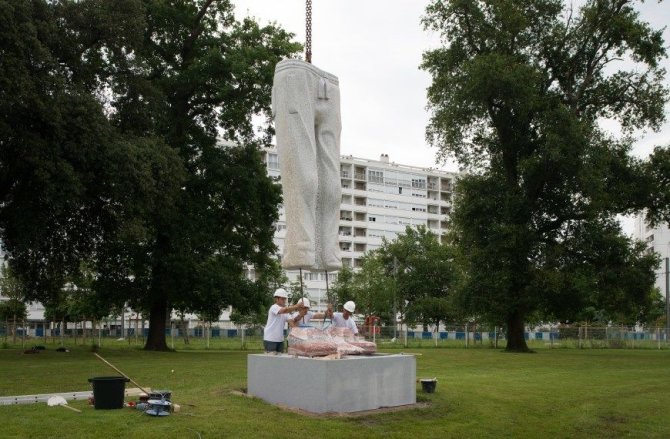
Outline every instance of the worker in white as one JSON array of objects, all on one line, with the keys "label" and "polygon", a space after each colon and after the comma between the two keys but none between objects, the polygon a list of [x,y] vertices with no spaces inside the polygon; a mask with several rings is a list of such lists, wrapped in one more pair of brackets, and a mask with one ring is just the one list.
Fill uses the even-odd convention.
[{"label": "worker in white", "polygon": [[298,304],[286,307],[285,305],[288,295],[286,291],[282,288],[278,288],[274,294],[274,298],[275,302],[268,311],[268,319],[264,331],[264,347],[266,352],[275,352],[282,353],[284,350],[284,329],[290,313],[301,309],[302,305]]},{"label": "worker in white", "polygon": [[303,305],[298,311],[291,314],[288,321],[289,327],[300,326],[308,326],[311,319],[321,319],[325,318],[326,313],[315,313],[310,310],[310,303],[309,299],[305,298],[298,299],[297,305]]},{"label": "worker in white", "polygon": [[328,309],[327,314],[331,314],[332,324],[336,327],[343,327],[348,328],[352,330],[353,334],[358,335],[358,330],[356,324],[353,317],[353,313],[355,312],[355,303],[352,301],[347,301],[343,307],[343,312],[332,312],[332,305],[329,305]]},{"label": "worker in white", "polygon": [[339,216],[341,197],[340,168],[340,142],[341,126],[339,82],[337,77],[301,60],[291,59],[281,61],[276,65],[272,94],[272,101],[287,228],[281,266],[287,270],[304,268],[331,271],[341,269],[338,238]]}]

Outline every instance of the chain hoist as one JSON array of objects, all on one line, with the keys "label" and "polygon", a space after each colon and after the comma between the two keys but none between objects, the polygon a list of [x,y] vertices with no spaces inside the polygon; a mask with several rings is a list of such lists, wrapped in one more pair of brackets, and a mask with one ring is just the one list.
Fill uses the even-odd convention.
[{"label": "chain hoist", "polygon": [[306,52],[305,57],[306,55],[306,61],[311,64],[312,58],[312,0],[306,0],[306,39],[305,48]]}]

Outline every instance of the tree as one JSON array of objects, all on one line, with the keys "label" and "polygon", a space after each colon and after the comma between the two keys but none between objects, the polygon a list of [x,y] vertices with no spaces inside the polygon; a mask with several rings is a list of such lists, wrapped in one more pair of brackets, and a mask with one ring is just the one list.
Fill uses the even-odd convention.
[{"label": "tree", "polygon": [[236,308],[234,308],[230,315],[230,320],[237,325],[262,326],[267,322],[268,310],[274,302],[273,294],[276,289],[282,287],[293,292],[291,300],[296,300],[299,296],[299,283],[289,283],[286,273],[282,268],[278,260],[273,260],[262,270],[253,270],[255,281],[259,288],[262,299],[252,307],[248,307],[242,311]]},{"label": "tree", "polygon": [[455,316],[451,303],[450,296],[458,277],[451,249],[447,246],[441,244],[435,234],[420,226],[416,228],[409,227],[393,241],[385,240],[380,248],[370,252],[363,258],[360,269],[355,272],[347,268],[341,271],[332,290],[340,302],[353,299],[357,304],[357,311],[381,317],[385,322],[395,324],[396,313],[403,315],[408,324],[432,324],[439,326],[440,322]]},{"label": "tree", "polygon": [[17,329],[17,323],[26,319],[28,314],[26,305],[23,299],[25,295],[25,288],[21,281],[16,277],[11,269],[3,265],[0,268],[0,296],[6,296],[8,300],[0,302],[0,321],[4,322],[6,327],[6,331],[9,331],[9,321],[12,321],[13,328],[12,332],[13,336],[13,343],[16,343]]},{"label": "tree", "polygon": [[238,325],[242,325],[259,326],[264,325],[267,321],[268,308],[263,305],[256,310],[249,312],[245,314],[240,313],[239,311],[235,310],[230,314],[230,319],[234,324]]},{"label": "tree", "polygon": [[26,298],[46,301],[57,296],[68,278],[78,271],[80,258],[93,252],[103,227],[113,219],[108,214],[113,192],[110,176],[114,174],[115,166],[110,166],[110,154],[116,150],[119,157],[125,157],[104,114],[104,109],[94,95],[98,91],[95,76],[103,70],[99,44],[93,47],[81,41],[87,37],[103,40],[110,44],[117,44],[134,24],[125,13],[119,13],[106,23],[115,31],[98,34],[99,26],[93,26],[84,32],[69,26],[62,26],[65,2],[45,2],[4,1],[0,7],[0,13],[3,24],[0,34],[3,61],[0,66],[0,228],[9,263],[26,287]]},{"label": "tree", "polygon": [[[298,50],[299,46],[289,41],[291,35],[273,26],[261,27],[251,19],[235,22],[231,3],[206,1],[169,4],[158,1],[146,1],[142,12],[145,25],[143,38],[136,46],[135,70],[123,76],[112,103],[117,112],[113,120],[116,128],[127,135],[156,137],[177,153],[183,165],[184,173],[174,194],[172,210],[152,210],[140,213],[146,238],[137,246],[122,239],[123,254],[127,255],[135,277],[133,281],[141,292],[136,296],[150,312],[150,328],[145,349],[166,349],[164,334],[166,313],[182,301],[190,302],[190,310],[201,313],[209,308],[220,309],[232,303],[242,313],[263,301],[268,289],[244,278],[245,264],[252,264],[261,270],[268,264],[275,248],[272,240],[280,195],[279,187],[267,177],[258,149],[258,141],[252,125],[252,115],[263,114],[269,119],[270,92],[275,62]],[[235,144],[223,147],[216,141],[219,135]],[[268,142],[270,132],[267,128],[260,140]]]},{"label": "tree", "polygon": [[[244,279],[244,264],[252,264],[261,270],[268,265],[275,248],[272,240],[280,195],[279,187],[268,178],[260,157],[252,123],[253,114],[264,114],[269,119],[270,92],[275,62],[299,49],[298,45],[289,41],[290,35],[275,26],[260,27],[250,19],[235,22],[231,3],[206,1],[167,5],[158,1],[147,1],[143,12],[146,25],[144,37],[137,49],[143,69],[127,77],[114,102],[118,112],[114,122],[120,131],[135,135],[147,133],[160,139],[179,155],[185,171],[172,211],[151,211],[147,219],[148,244],[133,261],[144,281],[140,297],[150,310],[150,329],[146,349],[164,349],[164,317],[171,304],[184,300],[195,302],[192,307],[196,312],[232,304],[242,311],[253,307],[266,296],[266,287]],[[225,139],[239,143],[235,146],[221,147],[216,140],[220,132]],[[266,130],[262,140],[268,141],[270,131]]]},{"label": "tree", "polygon": [[360,270],[354,274],[351,289],[351,295],[347,300],[354,300],[356,304],[356,312],[368,316],[378,316],[382,318],[387,322],[391,321],[395,286],[394,279],[387,275],[383,259],[377,251],[372,251],[365,256],[362,260]]},{"label": "tree", "polygon": [[[662,34],[641,21],[629,0],[589,0],[577,11],[566,8],[561,0],[434,0],[428,6],[423,25],[441,33],[446,46],[424,53],[423,66],[434,78],[427,95],[432,113],[426,136],[439,149],[441,158],[453,157],[471,174],[460,180],[452,220],[453,235],[467,273],[461,301],[471,313],[480,313],[492,322],[503,320],[507,327],[507,351],[528,351],[524,336],[524,320],[549,302],[555,316],[570,312],[571,303],[550,301],[557,289],[547,285],[562,277],[572,277],[571,284],[581,283],[606,294],[598,285],[596,259],[593,247],[587,252],[574,244],[580,241],[597,242],[584,234],[618,229],[611,219],[615,214],[631,212],[648,198],[646,176],[641,162],[630,157],[632,131],[643,128],[657,129],[664,118],[663,106],[669,92],[661,85],[664,72],[657,63],[665,55]],[[619,138],[604,132],[599,123],[604,117],[619,122],[624,134]],[[569,273],[573,267],[587,267],[579,273]],[[624,295],[640,298],[634,291],[625,290]],[[623,59],[635,66],[625,71],[629,64],[616,63]],[[622,252],[624,241],[615,245]]]},{"label": "tree", "polygon": [[[86,334],[86,321],[92,321],[91,335],[95,328],[95,324],[113,312],[113,304],[108,297],[97,293],[93,288],[95,284],[95,277],[96,273],[92,271],[90,263],[82,261],[78,276],[71,279],[65,286],[60,297],[61,305],[65,308],[68,319],[74,322],[76,330],[76,322],[82,322],[82,333],[85,340]],[[77,333],[75,330],[75,343]]]},{"label": "tree", "polygon": [[354,272],[352,268],[348,266],[343,266],[341,270],[339,271],[337,279],[329,290],[327,299],[328,303],[334,306],[345,303],[346,301],[351,300],[356,295],[353,291],[352,285],[354,277]]},{"label": "tree", "polygon": [[440,244],[439,237],[423,226],[413,228],[408,226],[394,241],[385,241],[379,250],[379,256],[385,266],[387,277],[396,279],[397,291],[396,303],[405,302],[404,312],[406,321],[409,325],[420,323],[426,328],[429,323],[439,326],[440,322],[455,317],[450,298],[458,279],[458,274],[451,246]]},{"label": "tree", "polygon": [[644,165],[648,178],[648,184],[651,189],[649,192],[650,198],[647,203],[642,204],[640,208],[647,210],[646,218],[653,226],[663,222],[670,225],[670,144],[663,147],[656,147]]},{"label": "tree", "polygon": [[4,140],[0,154],[0,227],[11,264],[28,285],[31,297],[46,301],[58,295],[66,280],[77,273],[80,259],[91,258],[97,273],[94,291],[110,298],[117,306],[127,302],[136,309],[149,309],[150,326],[145,349],[165,350],[166,318],[173,307],[204,313],[231,304],[242,310],[255,306],[267,293],[266,288],[247,281],[243,274],[246,263],[264,269],[275,250],[272,240],[280,194],[279,187],[267,177],[258,148],[268,143],[272,132],[268,125],[256,132],[252,116],[270,117],[270,92],[275,63],[301,49],[288,33],[273,25],[262,27],[252,20],[235,21],[231,1],[202,0],[187,2],[124,0],[118,2],[62,0],[6,3],[0,10],[5,25],[1,32],[4,62],[0,64],[0,137]]},{"label": "tree", "polygon": [[655,318],[658,291],[654,288],[655,274],[659,261],[656,255],[648,252],[645,243],[635,242],[620,233],[619,226],[613,220],[604,224],[584,224],[581,230],[575,231],[572,239],[547,249],[545,262],[532,288],[546,293],[537,298],[542,317],[546,319],[568,321],[593,320],[592,316],[604,322],[617,322],[632,325]]}]

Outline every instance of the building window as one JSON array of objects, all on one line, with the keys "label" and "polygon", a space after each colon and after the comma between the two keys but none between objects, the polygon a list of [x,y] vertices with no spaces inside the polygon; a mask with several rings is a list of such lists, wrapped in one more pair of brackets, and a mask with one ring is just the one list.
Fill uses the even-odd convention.
[{"label": "building window", "polygon": [[426,181],[425,179],[417,178],[412,178],[412,188],[421,189],[425,189],[426,187]]},{"label": "building window", "polygon": [[378,183],[382,183],[384,182],[383,175],[383,171],[368,170],[368,180],[369,182]]},{"label": "building window", "polygon": [[278,156],[277,154],[269,153],[268,156],[268,168],[271,169],[279,169],[279,165]]}]

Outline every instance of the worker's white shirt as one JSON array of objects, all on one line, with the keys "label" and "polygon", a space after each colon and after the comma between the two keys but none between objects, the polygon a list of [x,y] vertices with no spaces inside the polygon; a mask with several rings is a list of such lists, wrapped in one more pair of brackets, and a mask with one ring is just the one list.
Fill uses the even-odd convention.
[{"label": "worker's white shirt", "polygon": [[343,327],[351,329],[354,334],[358,334],[358,330],[355,323],[353,315],[350,315],[348,319],[344,319],[343,313],[339,312],[334,312],[332,318],[332,322],[335,327]]},{"label": "worker's white shirt", "polygon": [[[307,325],[314,315],[315,314],[309,311],[308,311],[301,319],[296,322],[295,321],[296,325]],[[293,312],[295,313],[291,313],[290,318],[292,320],[296,318],[300,314],[297,312]]]},{"label": "worker's white shirt", "polygon": [[289,315],[286,313],[280,314],[281,307],[277,304],[273,304],[268,312],[268,319],[264,331],[264,340],[274,342],[284,342],[284,328]]}]

